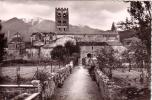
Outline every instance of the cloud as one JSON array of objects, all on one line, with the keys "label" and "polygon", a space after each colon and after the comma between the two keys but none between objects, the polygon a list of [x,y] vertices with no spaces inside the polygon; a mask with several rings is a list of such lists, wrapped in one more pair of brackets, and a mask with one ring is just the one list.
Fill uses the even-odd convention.
[{"label": "cloud", "polygon": [[129,16],[129,15],[126,10],[129,5],[127,3],[121,2],[115,2],[109,1],[105,2],[99,1],[30,1],[22,0],[8,1],[2,0],[4,1],[0,1],[0,19],[9,19],[13,17],[24,18],[28,18],[39,17],[48,19],[53,20],[55,20],[55,8],[58,7],[65,7],[69,8],[70,22],[70,24],[79,25],[79,24],[83,25],[87,25],[94,28],[97,28],[105,30],[110,29],[112,22],[117,22],[123,20],[127,17]]},{"label": "cloud", "polygon": [[11,17],[34,17],[39,16],[37,17],[47,16],[50,8],[48,6],[37,4],[31,4],[17,3],[18,4],[7,2],[0,2],[1,9],[0,12],[0,18],[5,19],[7,19]]}]

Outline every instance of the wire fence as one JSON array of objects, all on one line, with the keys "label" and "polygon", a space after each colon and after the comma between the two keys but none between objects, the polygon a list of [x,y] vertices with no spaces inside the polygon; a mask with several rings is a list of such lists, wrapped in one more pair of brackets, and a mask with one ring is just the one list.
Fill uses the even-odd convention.
[{"label": "wire fence", "polygon": [[47,73],[57,72],[59,69],[64,67],[65,65],[63,63],[59,63],[54,65],[51,63],[52,64],[48,64],[38,65],[38,64],[35,66],[24,66],[26,65],[22,66],[24,65],[20,66],[22,65],[14,66],[1,67],[0,69],[1,73],[1,77],[4,78],[5,78],[2,82],[3,84],[3,81],[10,81],[10,80],[14,82],[15,81],[20,80],[18,79],[23,79],[27,80],[28,79],[30,80],[35,78],[37,73],[37,72],[41,71],[45,71]]}]

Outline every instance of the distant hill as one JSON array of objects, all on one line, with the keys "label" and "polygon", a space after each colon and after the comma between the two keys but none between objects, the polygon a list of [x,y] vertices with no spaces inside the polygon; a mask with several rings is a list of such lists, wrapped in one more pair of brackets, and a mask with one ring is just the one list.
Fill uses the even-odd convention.
[{"label": "distant hill", "polygon": [[28,38],[30,34],[27,34],[30,27],[31,27],[33,26],[29,24],[24,22],[24,21],[21,20],[17,18],[13,18],[9,20],[2,23],[3,29],[2,27],[2,32],[5,32],[6,36],[9,31],[9,34],[10,32],[9,37],[12,37],[12,35],[18,32],[22,34],[22,36],[24,36],[26,40]]},{"label": "distant hill", "polygon": [[[9,31],[9,37],[12,37],[15,33],[19,32],[23,36],[25,41],[30,41],[30,35],[34,32],[55,32],[55,23],[54,21],[40,18],[30,19],[25,19],[27,18],[20,19],[15,17],[6,21],[3,21],[2,23],[3,29],[2,27],[2,32],[5,32],[6,36]],[[97,33],[101,33],[105,31],[99,29],[95,29],[88,26],[81,26],[69,25],[69,32],[72,33],[76,33],[74,34],[80,33],[84,33],[88,34],[92,33],[96,34]],[[118,32],[120,36],[120,40],[122,41],[127,38],[129,38],[135,36],[135,33],[133,31],[127,30],[129,31],[120,31]]]},{"label": "distant hill", "polygon": [[[9,37],[10,37],[14,36],[12,35],[18,32],[23,36],[25,41],[30,41],[30,35],[34,32],[55,32],[55,22],[50,20],[40,18],[32,19],[24,19],[26,18],[20,19],[15,17],[15,18],[10,19],[6,21],[3,21],[2,24],[3,28],[2,30],[7,36],[8,31],[9,33]],[[74,33],[85,33],[87,34],[92,33],[96,33],[103,32],[103,30],[95,29],[92,28],[88,26],[78,26],[70,25],[69,28],[70,29],[69,32]]]}]

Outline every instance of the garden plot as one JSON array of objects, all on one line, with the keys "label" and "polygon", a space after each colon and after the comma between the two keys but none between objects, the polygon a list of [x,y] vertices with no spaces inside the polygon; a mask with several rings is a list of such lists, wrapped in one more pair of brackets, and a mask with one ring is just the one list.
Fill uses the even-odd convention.
[{"label": "garden plot", "polygon": [[[138,71],[132,70],[130,70],[130,73],[128,70],[122,71],[118,70],[114,70],[112,71],[113,77],[114,78],[119,79],[121,81],[125,81],[127,85],[129,83],[133,86],[137,86],[141,87],[140,82],[140,75],[143,73]],[[143,71],[144,79],[146,76],[146,71]]]},{"label": "garden plot", "polygon": [[20,68],[20,69],[19,73],[21,78],[24,78],[29,79],[33,78],[37,70],[42,70],[49,73],[58,71],[58,69],[64,67],[61,65],[60,67],[58,66],[53,65],[55,66],[50,67],[52,66],[37,66],[39,67],[35,66],[13,66],[5,67],[1,67],[1,76],[8,76],[10,78],[14,80],[15,78],[16,80],[17,72],[17,68],[21,67]]}]

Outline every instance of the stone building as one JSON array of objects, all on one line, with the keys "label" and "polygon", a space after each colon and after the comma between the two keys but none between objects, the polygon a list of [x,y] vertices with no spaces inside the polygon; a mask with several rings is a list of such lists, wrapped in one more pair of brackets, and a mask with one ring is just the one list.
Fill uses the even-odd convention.
[{"label": "stone building", "polygon": [[37,33],[32,33],[31,38],[30,36],[31,40],[31,46],[27,48],[26,49],[26,50],[28,53],[30,59],[37,59],[50,58],[50,50],[51,52],[53,47],[55,47],[51,44],[55,43],[53,42],[57,40],[56,34],[53,32],[47,32],[49,33],[45,32],[35,32]]},{"label": "stone building", "polygon": [[25,41],[24,43],[23,38],[20,33],[18,33],[14,34],[14,35],[8,43],[8,52],[7,50],[8,54],[8,59],[18,59],[22,58],[25,52]]},{"label": "stone building", "polygon": [[[56,8],[55,11],[56,28],[57,38],[61,38],[65,37],[69,38],[74,39],[76,43],[80,46],[80,61],[81,59],[86,57],[88,53],[92,54],[93,56],[97,56],[101,49],[105,47],[106,45],[115,46],[119,46],[117,47],[121,46],[120,39],[119,35],[116,29],[116,28],[112,28],[112,30],[106,31],[100,31],[97,33],[86,33],[72,32],[68,31],[69,29],[69,15],[68,8]],[[113,27],[114,27],[114,23],[113,22]],[[63,22],[65,21],[66,23]]]},{"label": "stone building", "polygon": [[48,33],[44,32],[38,32],[36,33],[32,33],[31,37],[29,38],[31,38],[31,42],[33,46],[35,46],[38,45],[36,46],[42,45],[49,44],[56,39],[56,34],[52,32]]},{"label": "stone building", "polygon": [[81,59],[86,57],[88,53],[92,54],[93,56],[97,56],[97,55],[102,48],[107,44],[113,46],[119,46],[117,47],[121,46],[119,35],[117,31],[104,31],[106,32],[101,32],[97,34],[81,34],[83,33],[79,34],[80,33],[76,34],[70,33],[62,34],[62,33],[57,35],[57,38],[66,37],[73,39],[75,39],[75,43],[76,41],[77,43],[80,47],[81,54],[80,55]]},{"label": "stone building", "polygon": [[68,31],[69,29],[69,15],[68,8],[56,8],[55,11],[55,17],[56,23],[55,21],[56,27],[56,31],[59,32],[63,32],[63,33]]}]

